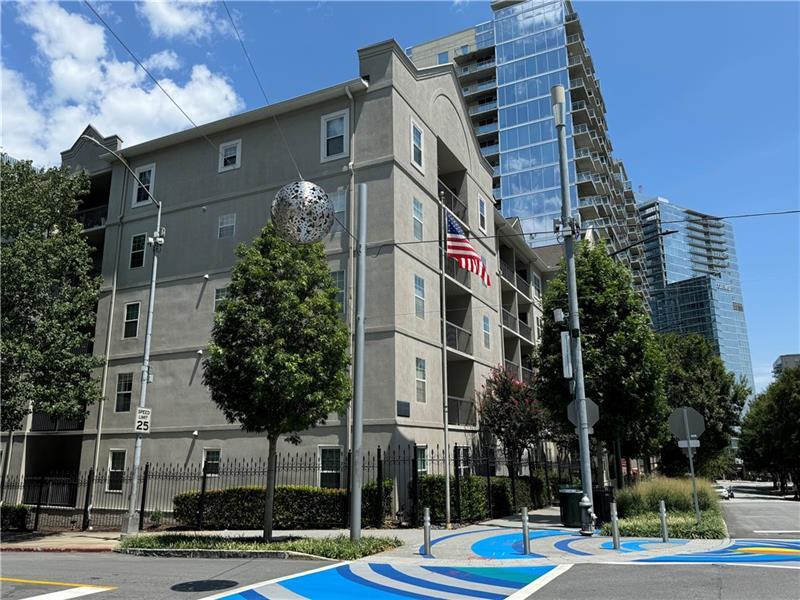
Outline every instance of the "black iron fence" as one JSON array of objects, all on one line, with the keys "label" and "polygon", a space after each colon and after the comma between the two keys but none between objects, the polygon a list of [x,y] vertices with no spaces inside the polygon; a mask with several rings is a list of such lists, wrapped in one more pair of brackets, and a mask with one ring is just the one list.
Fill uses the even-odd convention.
[{"label": "black iron fence", "polygon": [[[470,477],[507,478],[515,506],[517,492],[532,475],[546,488],[549,497],[555,497],[559,487],[576,483],[579,470],[577,459],[566,452],[545,452],[541,450],[524,454],[521,460],[513,461],[494,449],[483,449],[470,446],[453,446],[447,454],[443,448],[409,445],[364,452],[362,459],[363,482],[377,487],[377,498],[390,497],[387,505],[380,503],[382,514],[375,522],[400,525],[418,522],[421,509],[423,489],[431,490],[431,476],[442,476],[449,472],[454,493],[451,501],[453,521],[462,521],[460,497],[462,487],[458,482]],[[22,504],[28,507],[27,528],[32,529],[116,529],[121,527],[129,506],[131,485],[134,475],[131,469],[121,470],[100,469],[81,473],[56,473],[43,476],[8,476],[2,484],[3,506]],[[138,482],[138,495],[135,501],[140,529],[185,526],[201,527],[203,510],[199,511],[197,523],[188,523],[177,518],[174,499],[178,494],[199,491],[201,508],[206,494],[214,491],[247,486],[264,488],[268,471],[265,457],[191,465],[145,464],[136,475]],[[277,456],[276,481],[278,486],[306,486],[341,489],[350,494],[351,457],[337,448],[323,449],[316,453],[288,453]],[[490,514],[498,516],[499,505],[492,508],[492,497],[486,497]],[[490,496],[492,485],[488,484],[484,489]],[[342,522],[349,522],[349,515],[345,515]]]}]

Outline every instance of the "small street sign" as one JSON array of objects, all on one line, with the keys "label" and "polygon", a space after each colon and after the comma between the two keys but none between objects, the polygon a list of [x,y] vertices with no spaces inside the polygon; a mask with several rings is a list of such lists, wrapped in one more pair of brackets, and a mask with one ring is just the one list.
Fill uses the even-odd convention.
[{"label": "small street sign", "polygon": [[[599,419],[599,407],[595,402],[587,398],[586,403],[587,420],[589,427],[589,433],[593,433],[593,425],[597,423]],[[574,400],[568,404],[567,409],[568,418],[571,423],[577,427],[579,427],[579,422],[577,408],[577,400]]]},{"label": "small street sign", "polygon": [[562,364],[563,378],[571,380],[573,379],[573,372],[571,350],[570,343],[571,345],[571,339],[569,331],[561,331]]},{"label": "small street sign", "polygon": [[149,433],[151,424],[152,409],[146,408],[136,408],[136,416],[134,430],[137,433]]},{"label": "small street sign", "polygon": [[700,446],[700,441],[696,439],[689,440],[679,440],[677,445],[681,448],[686,448],[690,447],[695,448]]}]

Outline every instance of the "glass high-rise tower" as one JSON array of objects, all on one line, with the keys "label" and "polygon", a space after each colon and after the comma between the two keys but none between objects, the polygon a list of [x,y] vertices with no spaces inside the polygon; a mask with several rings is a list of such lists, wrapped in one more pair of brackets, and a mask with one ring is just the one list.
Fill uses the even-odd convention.
[{"label": "glass high-rise tower", "polygon": [[561,194],[558,161],[557,134],[553,123],[550,88],[559,83],[567,89],[567,136],[571,206],[581,216],[584,228],[594,228],[614,251],[623,250],[617,256],[631,267],[636,285],[647,296],[647,284],[642,245],[627,247],[643,239],[632,188],[622,162],[613,157],[605,115],[606,109],[590,53],[586,47],[582,27],[570,0],[497,0],[491,3],[492,19],[474,27],[405,50],[419,68],[453,62],[483,155],[494,167],[494,195],[505,217],[519,217],[524,231],[537,233],[528,242],[534,246],[554,244],[553,220],[560,217]]},{"label": "glass high-rise tower", "polygon": [[[754,384],[743,302],[733,230],[731,225],[714,217],[678,206],[661,197],[639,203],[639,209],[646,242],[645,253],[653,326],[658,332],[699,333],[711,343],[723,361],[727,369],[744,378],[753,390]],[[668,231],[676,231],[672,235],[659,235]]]}]

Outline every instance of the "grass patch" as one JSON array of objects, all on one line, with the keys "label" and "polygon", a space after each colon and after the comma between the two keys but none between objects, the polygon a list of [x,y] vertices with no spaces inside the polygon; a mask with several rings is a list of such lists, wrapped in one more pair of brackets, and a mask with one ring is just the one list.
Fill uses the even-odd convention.
[{"label": "grass patch", "polygon": [[235,538],[220,536],[204,536],[169,534],[139,535],[123,539],[120,544],[120,549],[192,549],[244,551],[272,550],[301,552],[338,560],[352,560],[401,546],[402,542],[396,538],[380,537],[363,537],[355,543],[346,536],[342,535],[334,537],[314,538],[304,538],[268,543],[259,537],[243,537]]},{"label": "grass patch", "polygon": [[[716,510],[701,511],[701,524],[697,526],[694,512],[674,512],[667,515],[667,527],[670,538],[683,539],[721,539],[725,537],[725,526],[721,513]],[[620,536],[633,537],[660,537],[662,532],[658,513],[647,513],[619,519]],[[604,523],[601,529],[601,535],[611,535],[611,523]]]},{"label": "grass patch", "polygon": [[[617,493],[617,505],[620,516],[625,518],[652,513],[658,513],[660,500],[664,500],[668,512],[684,513],[693,512],[692,486],[690,478],[676,478],[656,477],[638,483],[634,486],[621,491]],[[719,499],[710,482],[704,479],[696,479],[699,509],[703,511],[720,511]]]}]

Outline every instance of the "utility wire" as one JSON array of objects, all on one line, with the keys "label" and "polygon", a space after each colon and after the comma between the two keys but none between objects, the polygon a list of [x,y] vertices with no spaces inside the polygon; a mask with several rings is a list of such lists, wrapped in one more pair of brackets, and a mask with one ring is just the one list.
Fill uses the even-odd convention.
[{"label": "utility wire", "polygon": [[[270,106],[270,102],[242,38],[235,23],[226,1],[221,0],[231,24],[252,72],[257,82],[259,88],[265,100],[266,106]],[[274,112],[272,116],[288,154],[297,172],[299,179],[303,180],[301,172],[281,127]]]}]

